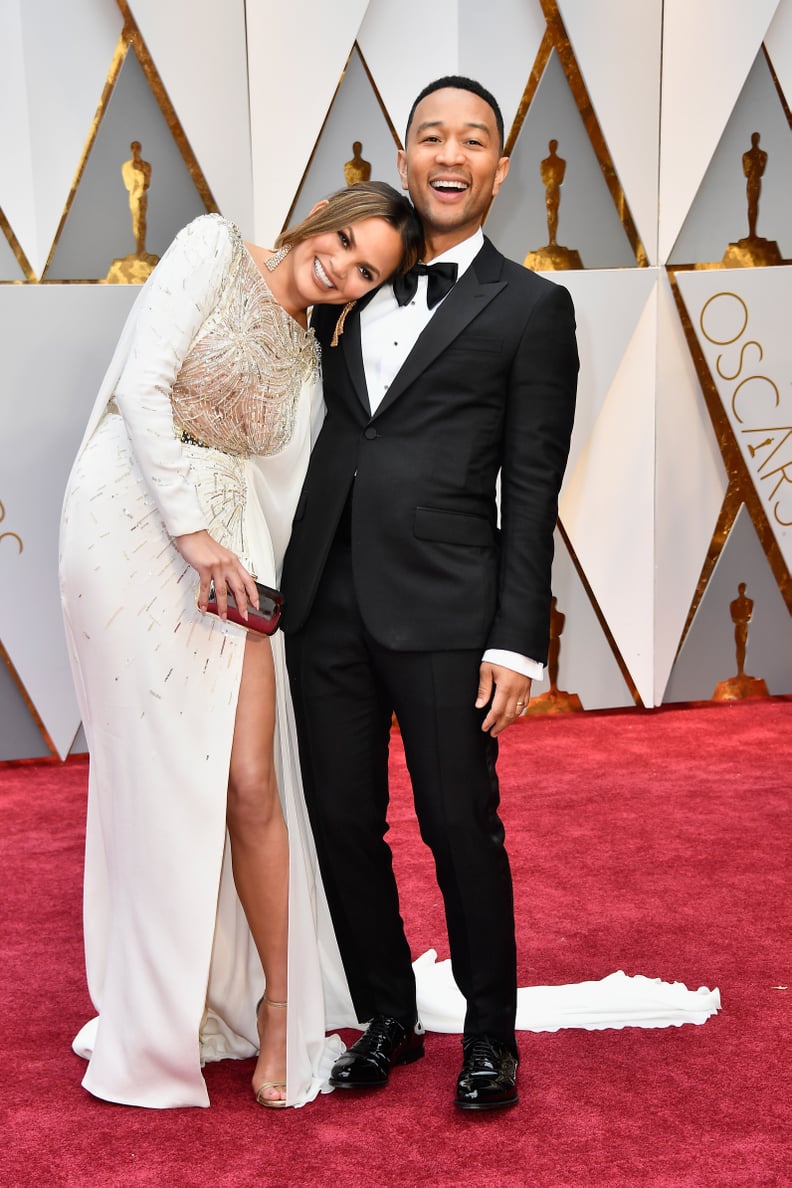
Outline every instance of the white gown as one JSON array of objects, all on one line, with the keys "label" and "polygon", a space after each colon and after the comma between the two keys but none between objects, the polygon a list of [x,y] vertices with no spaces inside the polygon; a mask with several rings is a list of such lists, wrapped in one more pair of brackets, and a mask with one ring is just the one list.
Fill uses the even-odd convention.
[{"label": "white gown", "polygon": [[[260,580],[275,585],[308,458],[318,383],[314,339],[278,307],[234,227],[219,216],[202,216],[179,234],[138,297],[94,409],[67,487],[61,530],[61,590],[68,644],[90,757],[84,896],[85,951],[89,991],[98,1014],[75,1039],[75,1050],[90,1060],[83,1084],[95,1095],[116,1102],[155,1107],[209,1105],[201,1064],[210,1059],[253,1056],[257,1050],[255,1005],[263,990],[261,967],[233,884],[226,830],[226,795],[232,734],[246,634],[196,610],[197,575],[182,559],[171,538],[203,528],[250,562]],[[272,637],[277,686],[276,763],[290,845],[287,1102],[300,1105],[317,1094],[341,1045],[324,1027],[355,1022],[303,807],[282,636]],[[234,453],[177,439],[175,415],[196,439],[230,446]],[[237,393],[232,414],[218,399],[231,384]]]},{"label": "white gown", "polygon": [[[276,304],[234,227],[218,216],[202,216],[180,233],[138,296],[100,392],[68,484],[61,528],[61,591],[68,646],[90,757],[84,893],[85,952],[89,991],[98,1015],[81,1028],[73,1048],[90,1062],[83,1083],[94,1095],[114,1102],[159,1108],[209,1105],[202,1064],[215,1059],[252,1057],[258,1049],[254,1007],[264,988],[261,968],[233,882],[225,819],[228,770],[245,635],[241,628],[198,613],[195,603],[197,576],[179,555],[172,537],[203,528],[248,561],[262,582],[276,585],[321,403],[311,337]],[[325,1089],[330,1066],[344,1046],[325,1030],[357,1024],[331,924],[302,797],[294,722],[280,632],[272,638],[277,693],[275,757],[290,848],[287,1103],[300,1106]],[[718,993],[614,975],[600,983],[519,990],[517,1028],[657,1026],[702,1021],[719,1008]],[[465,1006],[446,962],[436,963],[432,949],[415,963],[419,1014],[429,1030],[461,1032]],[[219,416],[231,389],[237,394],[236,419]],[[174,431],[174,419],[202,444],[184,443]]]}]

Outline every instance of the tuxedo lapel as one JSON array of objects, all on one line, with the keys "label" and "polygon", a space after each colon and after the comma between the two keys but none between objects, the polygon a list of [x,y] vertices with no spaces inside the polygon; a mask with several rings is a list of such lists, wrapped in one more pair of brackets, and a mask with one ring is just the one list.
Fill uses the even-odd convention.
[{"label": "tuxedo lapel", "polygon": [[366,381],[362,355],[360,321],[359,311],[357,308],[347,319],[339,343],[350,377],[354,391],[367,414],[370,414],[370,404]]},{"label": "tuxedo lapel", "polygon": [[[355,303],[355,307],[345,319],[342,332],[338,337],[338,344],[334,346],[325,345],[322,349],[335,355],[340,352],[346,366],[352,387],[366,414],[370,416],[370,404],[363,362],[361,342],[360,314],[377,290],[372,290]],[[343,306],[333,307],[337,318],[341,315]]]},{"label": "tuxedo lapel", "polygon": [[[486,238],[484,244],[471,266],[454,286],[417,340],[412,350],[391,384],[388,392],[374,415],[377,416],[388,408],[432,363],[464,330],[468,325],[506,287],[507,282],[501,280],[502,256]],[[358,349],[360,355],[359,320],[356,324]]]}]

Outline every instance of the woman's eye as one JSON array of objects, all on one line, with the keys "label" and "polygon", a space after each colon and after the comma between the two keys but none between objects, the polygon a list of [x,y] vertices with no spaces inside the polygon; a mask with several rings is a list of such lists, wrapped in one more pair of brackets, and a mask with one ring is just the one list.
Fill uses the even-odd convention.
[{"label": "woman's eye", "polygon": [[362,266],[360,268],[360,272],[363,278],[367,281],[373,280],[372,274],[366,267]]},{"label": "woman's eye", "polygon": [[346,249],[349,245],[349,239],[347,235],[343,231],[339,231],[338,235],[342,246]]}]

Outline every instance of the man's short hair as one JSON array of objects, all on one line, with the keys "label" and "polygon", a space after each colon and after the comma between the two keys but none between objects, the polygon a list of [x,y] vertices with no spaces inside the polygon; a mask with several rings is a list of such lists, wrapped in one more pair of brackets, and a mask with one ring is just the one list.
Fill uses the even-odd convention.
[{"label": "man's short hair", "polygon": [[449,88],[464,90],[476,95],[489,105],[493,112],[502,149],[505,141],[503,117],[498,103],[492,93],[475,80],[464,76],[453,75],[440,78],[428,84],[418,95],[413,103],[408,117],[405,134],[405,145],[417,106],[427,96],[439,90]]}]

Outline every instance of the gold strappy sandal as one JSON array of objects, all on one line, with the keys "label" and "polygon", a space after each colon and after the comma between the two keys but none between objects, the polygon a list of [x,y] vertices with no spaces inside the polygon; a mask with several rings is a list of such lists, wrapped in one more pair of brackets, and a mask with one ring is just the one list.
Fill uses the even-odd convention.
[{"label": "gold strappy sandal", "polygon": [[[285,1108],[286,1104],[285,1098],[269,1098],[262,1096],[263,1091],[274,1088],[281,1089],[286,1089],[286,1082],[263,1081],[255,1092],[255,1100],[259,1105],[269,1108]],[[284,1008],[289,1004],[269,999],[265,994],[258,1002],[256,1008],[257,1030],[258,1028],[258,1019],[261,1005],[265,1003],[270,1006]]]}]

